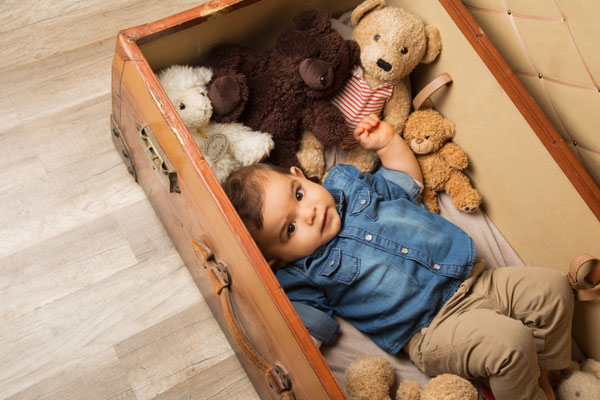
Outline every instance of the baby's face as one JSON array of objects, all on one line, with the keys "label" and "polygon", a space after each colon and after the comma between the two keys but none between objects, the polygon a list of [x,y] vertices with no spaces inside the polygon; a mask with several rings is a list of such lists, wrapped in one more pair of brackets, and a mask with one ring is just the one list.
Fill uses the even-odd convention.
[{"label": "baby's face", "polygon": [[266,172],[267,177],[263,202],[263,228],[255,235],[255,239],[267,260],[278,260],[288,263],[312,254],[317,248],[333,239],[340,230],[341,222],[334,199],[328,191],[320,185],[306,179],[300,170],[293,167],[290,174],[285,175],[275,172]]}]

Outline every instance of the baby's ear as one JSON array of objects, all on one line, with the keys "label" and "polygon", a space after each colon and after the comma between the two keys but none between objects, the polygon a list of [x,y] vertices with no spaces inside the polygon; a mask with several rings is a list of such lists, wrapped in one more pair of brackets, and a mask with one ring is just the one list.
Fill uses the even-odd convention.
[{"label": "baby's ear", "polygon": [[298,177],[305,178],[305,176],[300,168],[296,167],[297,166],[292,166],[290,169],[290,173],[295,176]]}]

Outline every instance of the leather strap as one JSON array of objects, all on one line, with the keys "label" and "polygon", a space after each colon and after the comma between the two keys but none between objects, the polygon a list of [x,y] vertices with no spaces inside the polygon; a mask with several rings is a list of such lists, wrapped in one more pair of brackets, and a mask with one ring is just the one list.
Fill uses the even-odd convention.
[{"label": "leather strap", "polygon": [[[600,260],[592,255],[585,253],[583,253],[572,259],[568,275],[568,279],[576,294],[576,299],[580,301],[589,301],[600,297],[600,271]],[[589,262],[593,262],[591,271],[587,273],[583,280],[589,288],[582,288],[578,281],[577,277],[579,269]]]},{"label": "leather strap", "polygon": [[[413,104],[414,110],[419,110],[430,97],[434,93],[443,86],[448,85],[452,83],[452,79],[448,73],[442,73],[425,86],[413,99]],[[429,107],[433,107],[431,101],[429,106]]]},{"label": "leather strap", "polygon": [[247,337],[235,315],[231,300],[231,277],[227,267],[219,262],[209,270],[209,277],[215,289],[216,293],[220,296],[222,310],[230,333],[240,351],[250,363],[256,367],[263,374],[269,385],[280,398],[284,400],[295,400],[295,396],[291,388],[292,384],[290,377],[281,365],[267,361],[264,357],[257,352]]}]

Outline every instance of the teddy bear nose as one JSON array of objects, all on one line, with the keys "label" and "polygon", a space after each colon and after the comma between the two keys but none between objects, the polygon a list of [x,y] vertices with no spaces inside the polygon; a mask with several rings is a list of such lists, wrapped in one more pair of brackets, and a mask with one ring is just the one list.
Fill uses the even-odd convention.
[{"label": "teddy bear nose", "polygon": [[423,138],[418,138],[415,140],[417,144],[421,144],[424,140]]},{"label": "teddy bear nose", "polygon": [[310,88],[320,90],[326,89],[330,87],[333,81],[333,70],[331,66],[328,62],[319,59],[311,58],[307,58],[300,63],[299,70],[300,75],[303,80]]},{"label": "teddy bear nose", "polygon": [[376,64],[382,69],[387,72],[391,70],[393,66],[381,58],[377,60]]}]

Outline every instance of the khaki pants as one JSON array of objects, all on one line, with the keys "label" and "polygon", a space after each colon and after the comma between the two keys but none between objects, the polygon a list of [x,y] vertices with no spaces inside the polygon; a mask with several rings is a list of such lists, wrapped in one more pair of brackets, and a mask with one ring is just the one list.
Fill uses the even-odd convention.
[{"label": "khaki pants", "polygon": [[477,265],[473,273],[442,308],[428,327],[423,329],[414,336],[405,347],[410,359],[425,373],[432,376],[444,373],[453,373],[469,379],[488,378],[490,386],[497,400],[546,399],[538,384],[540,369],[554,370],[567,367],[571,359],[571,325],[573,310],[573,293],[567,278],[559,272],[543,268],[529,267],[506,267],[489,270],[478,275],[483,265]]}]

